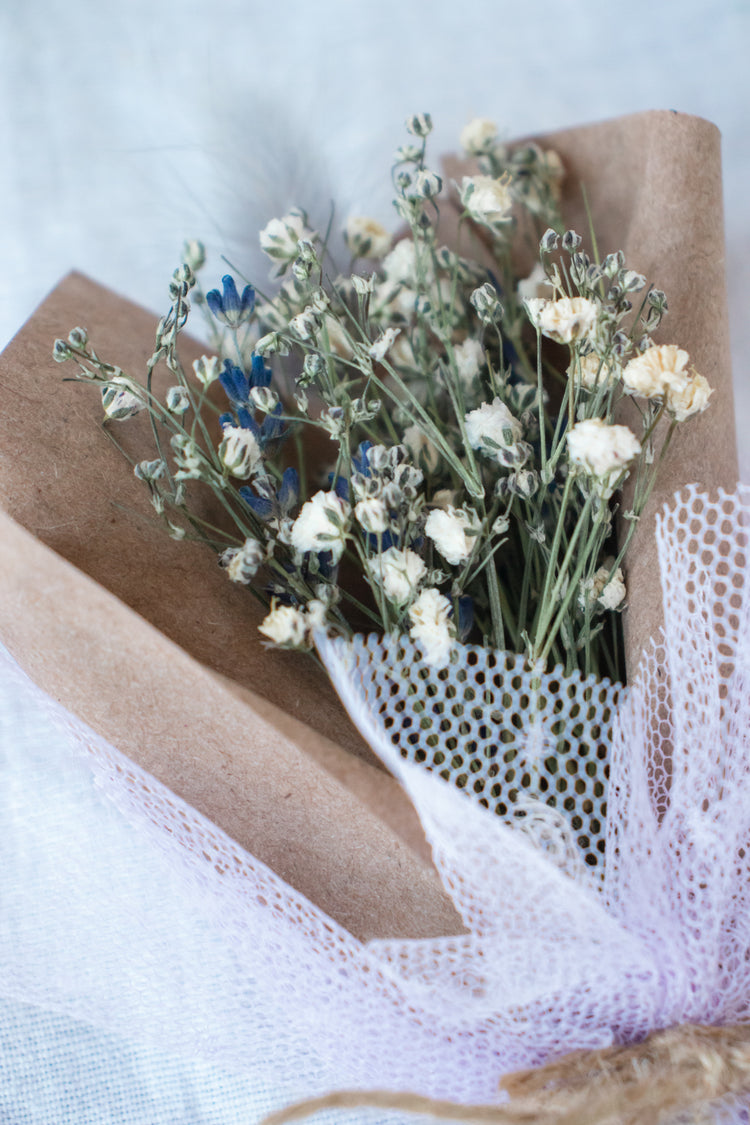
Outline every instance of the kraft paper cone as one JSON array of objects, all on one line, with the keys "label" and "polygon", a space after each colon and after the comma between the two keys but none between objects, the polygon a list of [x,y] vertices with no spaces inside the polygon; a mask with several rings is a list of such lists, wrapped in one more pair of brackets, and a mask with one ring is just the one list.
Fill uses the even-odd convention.
[{"label": "kraft paper cone", "polygon": [[[418,819],[394,781],[380,769],[343,714],[324,676],[309,660],[289,653],[266,652],[256,631],[261,612],[247,592],[230,585],[208,548],[171,541],[153,520],[145,493],[99,426],[101,410],[96,390],[61,381],[66,371],[51,360],[52,341],[80,323],[87,328],[100,356],[139,372],[152,351],[155,318],[75,273],[62,282],[0,358],[0,551],[4,596],[0,602],[0,637],[37,683],[359,937],[428,936],[460,932],[462,926],[431,867]],[[733,487],[737,476],[726,319],[718,132],[705,121],[666,113],[648,113],[541,138],[560,153],[568,171],[563,209],[570,225],[586,231],[578,183],[586,184],[602,251],[622,248],[630,264],[667,291],[671,303],[662,339],[682,345],[715,388],[710,410],[684,427],[649,508],[651,513],[684,482]],[[631,658],[659,625],[661,612],[651,514],[643,519],[628,565],[630,600],[628,639]],[[136,458],[149,455],[147,421],[139,416],[114,431]]]}]

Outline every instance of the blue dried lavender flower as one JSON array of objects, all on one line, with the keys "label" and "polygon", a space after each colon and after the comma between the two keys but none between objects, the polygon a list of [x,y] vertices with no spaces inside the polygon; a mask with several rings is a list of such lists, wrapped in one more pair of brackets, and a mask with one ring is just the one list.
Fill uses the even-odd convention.
[{"label": "blue dried lavender flower", "polygon": [[206,295],[206,301],[213,315],[229,327],[236,328],[252,314],[255,303],[255,292],[251,285],[245,286],[241,296],[238,291],[234,279],[229,275],[225,275],[222,279],[223,293],[216,289],[209,291]]},{"label": "blue dried lavender flower", "polygon": [[238,489],[241,496],[258,517],[264,521],[272,519],[280,521],[289,515],[299,501],[299,478],[296,470],[290,467],[285,470],[278,491],[268,478],[259,478],[253,482],[253,490],[246,485]]}]

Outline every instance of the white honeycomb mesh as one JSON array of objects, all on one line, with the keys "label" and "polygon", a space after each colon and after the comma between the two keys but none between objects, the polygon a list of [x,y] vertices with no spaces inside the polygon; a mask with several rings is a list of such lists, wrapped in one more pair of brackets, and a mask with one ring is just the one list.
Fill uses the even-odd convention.
[{"label": "white honeycomb mesh", "polygon": [[332,678],[365,737],[383,758],[391,758],[394,746],[403,757],[435,772],[475,801],[539,841],[540,845],[564,862],[604,868],[608,754],[620,685],[580,675],[535,674],[526,669],[523,656],[468,646],[458,648],[449,667],[437,673],[421,659],[418,648],[406,637],[356,637],[351,644],[321,639],[319,649]]},{"label": "white honeycomb mesh", "polygon": [[683,493],[659,527],[666,618],[665,637],[645,654],[638,677],[627,691],[579,678],[530,677],[517,658],[469,649],[445,676],[432,676],[402,639],[325,644],[322,653],[352,715],[412,797],[432,847],[435,864],[468,932],[436,940],[358,942],[193,810],[51,703],[5,660],[1,716],[19,708],[12,739],[3,741],[0,857],[0,989],[2,993],[247,1073],[283,1078],[289,1099],[344,1087],[400,1089],[463,1101],[495,1100],[500,1074],[577,1049],[632,1039],[681,1021],[728,1022],[750,1020],[750,631],[746,558],[750,495],[744,491],[712,501],[693,488]]}]

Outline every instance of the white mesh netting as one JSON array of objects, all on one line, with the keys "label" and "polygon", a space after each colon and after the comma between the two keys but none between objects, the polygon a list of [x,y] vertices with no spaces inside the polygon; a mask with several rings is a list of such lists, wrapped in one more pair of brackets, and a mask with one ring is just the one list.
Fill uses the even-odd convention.
[{"label": "white mesh netting", "polygon": [[336,1088],[389,1088],[472,1102],[496,1100],[500,1074],[579,1048],[625,1041],[676,1022],[744,1022],[750,1014],[750,691],[750,587],[745,581],[750,492],[709,500],[694,487],[680,495],[658,528],[666,620],[664,639],[645,654],[638,678],[627,691],[579,677],[531,676],[516,657],[467,648],[445,675],[430,672],[403,638],[322,643],[321,653],[354,720],[408,792],[420,815],[441,876],[468,933],[438,940],[358,942],[202,817],[38,692],[8,658],[3,658],[1,718],[14,737],[3,739],[0,966],[3,994],[242,1072],[284,1080],[283,1097],[311,1096]]}]

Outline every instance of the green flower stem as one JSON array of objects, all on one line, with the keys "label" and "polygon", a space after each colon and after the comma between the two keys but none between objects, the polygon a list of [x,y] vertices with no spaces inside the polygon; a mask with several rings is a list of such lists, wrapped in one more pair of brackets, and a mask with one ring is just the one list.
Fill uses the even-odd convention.
[{"label": "green flower stem", "polygon": [[[571,536],[555,582],[550,588],[550,576],[554,571],[556,560],[556,552],[559,548],[559,539],[557,534],[564,520],[565,512],[565,503],[562,507],[556,531],[556,538],[544,593],[540,602],[540,613],[535,632],[532,654],[532,659],[544,662],[552,641],[557,633],[571,599],[576,593],[576,584],[590,556],[590,541],[580,556],[563,599],[562,605],[554,621],[554,625],[550,628],[557,600],[561,592],[577,544],[583,529],[588,523],[593,501],[593,495],[589,495]],[[566,483],[566,493],[568,481],[573,478],[569,477]],[[539,647],[544,640],[543,648]]]},{"label": "green flower stem", "polygon": [[[469,475],[465,466],[452,449],[428,413],[391,365],[384,361],[383,365],[391,376],[401,392],[409,401],[423,426],[424,433],[441,453],[446,461],[458,475],[473,498],[484,498],[484,489],[481,481]],[[398,394],[373,373],[372,378],[382,393],[388,396],[390,400],[400,406],[404,404]]]}]

